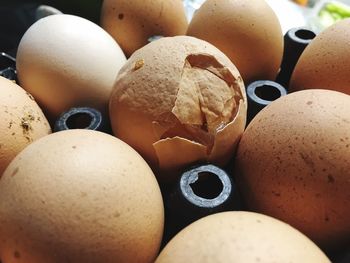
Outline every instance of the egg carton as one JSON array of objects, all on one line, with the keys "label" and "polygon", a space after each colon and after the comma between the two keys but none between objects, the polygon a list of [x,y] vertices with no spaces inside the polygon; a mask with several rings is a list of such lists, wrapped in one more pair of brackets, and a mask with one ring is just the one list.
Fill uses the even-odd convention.
[{"label": "egg carton", "polygon": [[[190,179],[188,178],[192,178],[191,180],[193,180],[193,174],[198,177],[198,173],[203,172],[210,172],[213,174],[218,176],[218,177],[221,181],[223,185],[229,185],[230,183],[225,176],[225,171],[223,170],[219,170],[215,167],[210,166],[207,170],[198,170],[198,167],[193,168],[192,172],[193,173],[186,171],[184,174],[183,179],[184,177],[187,181],[183,184],[184,188],[180,190],[183,192],[180,194],[184,195],[189,192],[189,188],[188,188],[191,183]],[[99,113],[93,113],[96,115],[91,115],[91,110],[84,108],[83,110],[81,109],[77,109],[71,110],[66,113],[62,114],[61,118],[60,119],[62,122],[62,117],[64,122],[67,122],[67,118],[68,118],[75,115],[73,114],[82,114],[86,113],[92,116],[92,121],[96,127],[93,129],[98,129],[96,126],[100,127],[98,123],[101,119],[101,115],[97,114]],[[190,20],[193,15],[193,14],[203,1],[186,1],[184,2],[187,12],[187,13],[189,20]],[[274,87],[275,83],[261,83],[258,85],[253,85],[251,86],[256,88],[260,85],[262,85],[266,87],[270,86]],[[60,129],[67,129],[70,127],[67,127],[66,123],[64,123],[59,127],[58,127],[56,131]],[[345,258],[338,262],[345,263],[350,262],[349,258]],[[285,90],[279,88],[281,92],[281,96],[286,94]],[[268,103],[275,98],[271,98],[271,100],[265,99]],[[172,199],[171,202],[179,202],[178,200],[176,200]],[[165,238],[170,238],[174,233],[172,233],[167,237]],[[254,91],[253,90],[252,94],[255,95],[258,93]],[[9,57],[5,55],[2,56],[4,57],[8,57],[11,61],[11,57]],[[267,95],[263,95],[269,97],[269,96],[273,97],[273,95]],[[212,185],[211,186],[215,184],[215,182],[211,181]],[[204,213],[208,212],[208,211],[204,209]],[[262,107],[267,105],[268,104],[264,105],[259,105]],[[204,204],[203,203],[201,199],[199,203],[200,203]],[[193,221],[192,217],[189,221]],[[12,58],[12,62],[15,59],[13,58]],[[253,96],[249,96],[250,99]],[[188,225],[188,222],[184,223]],[[193,202],[198,201],[198,200],[193,201],[192,199]],[[204,169],[203,167],[200,169]],[[182,203],[180,202],[180,206]],[[104,131],[106,130],[101,129]],[[164,190],[167,191],[168,189]],[[194,169],[195,172],[193,172]],[[248,89],[249,91],[249,86]],[[262,108],[258,109],[259,110]],[[225,178],[227,179],[222,179]],[[5,263],[7,262],[2,262]]]}]

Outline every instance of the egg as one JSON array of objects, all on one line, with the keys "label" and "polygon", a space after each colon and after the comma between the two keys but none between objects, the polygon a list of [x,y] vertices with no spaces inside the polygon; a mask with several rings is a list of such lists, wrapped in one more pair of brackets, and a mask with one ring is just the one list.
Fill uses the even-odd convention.
[{"label": "egg", "polygon": [[245,127],[247,102],[243,81],[237,69],[223,53],[207,42],[189,36],[177,36],[162,38],[151,43],[140,49],[133,54],[119,73],[110,100],[110,111],[111,123],[114,134],[137,150],[149,163],[159,176],[159,180],[174,180],[173,174],[187,166],[194,163],[207,160],[222,165],[226,164],[231,157],[237,143]]},{"label": "egg", "polygon": [[207,0],[195,13],[188,27],[187,34],[207,41],[214,45],[227,55],[237,67],[242,76],[245,83],[248,84],[256,80],[274,80],[279,70],[283,54],[283,33],[277,16],[268,4],[263,0],[252,0],[248,1],[234,0]]},{"label": "egg", "polygon": [[129,56],[136,50],[147,44],[149,38],[157,35],[166,36],[184,35],[186,32],[188,24],[182,0],[171,0],[173,1],[163,0],[104,0],[103,3],[101,13],[101,26],[114,37],[128,56]]},{"label": "egg", "polygon": [[290,89],[291,91],[295,91],[307,89],[327,89],[339,91],[350,95],[350,78],[349,74],[350,68],[350,28],[350,19],[344,19],[326,29],[317,35],[306,48],[299,59],[291,76]]},{"label": "egg", "polygon": [[2,77],[0,77],[0,89],[1,93],[0,100],[0,112],[1,116],[0,121],[0,177],[8,165],[16,155],[28,145],[34,141],[42,137],[51,133],[51,129],[47,120],[42,111],[34,100],[32,96],[12,81]]},{"label": "egg", "polygon": [[241,212],[224,212],[205,217],[193,223],[176,235],[165,247],[155,262],[157,263],[188,262],[197,263],[209,263],[214,262],[218,263],[231,262],[239,263],[262,262],[287,262],[291,263],[308,262],[316,262],[321,263],[330,261],[325,255],[314,243],[301,233],[287,224],[268,216],[256,213],[239,211]]},{"label": "egg", "polygon": [[75,263],[86,262],[153,262],[158,253],[163,231],[164,216],[162,196],[156,178],[147,164],[130,146],[110,135],[96,131],[75,129],[51,134],[36,141],[23,150],[9,165],[0,181],[0,257],[3,262],[48,263],[65,262]]},{"label": "egg", "polygon": [[335,247],[340,248],[350,241],[350,134],[350,96],[339,92],[319,89],[294,92],[273,102],[256,115],[245,131],[240,141],[235,159],[235,178],[247,209],[273,216],[290,224],[308,236],[324,249],[331,250]]},{"label": "egg", "polygon": [[110,35],[97,25],[83,18],[71,15],[61,15],[47,16],[33,24],[25,33],[19,44],[17,55],[17,68],[19,81],[22,87],[31,93],[41,106],[50,120],[55,120],[63,112],[72,107],[85,106],[95,107],[103,112],[108,112],[108,102],[115,79],[119,70],[126,60],[125,56],[119,46]]}]

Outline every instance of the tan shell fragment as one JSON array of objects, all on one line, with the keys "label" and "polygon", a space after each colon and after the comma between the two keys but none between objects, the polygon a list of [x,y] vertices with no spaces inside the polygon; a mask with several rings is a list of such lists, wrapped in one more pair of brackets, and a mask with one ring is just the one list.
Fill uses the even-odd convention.
[{"label": "tan shell fragment", "polygon": [[[110,102],[110,112],[112,125],[115,135],[125,141],[140,152],[153,167],[163,172],[175,171],[195,162],[211,160],[219,164],[225,164],[232,155],[235,145],[245,126],[246,110],[246,97],[243,82],[238,71],[225,55],[209,43],[192,37],[181,36],[160,39],[135,52],[120,72]],[[142,66],[137,66],[141,60]]]},{"label": "tan shell fragment", "polygon": [[[178,167],[198,161],[211,161],[218,164],[224,165],[229,159],[237,144],[243,129],[244,129],[246,118],[244,114],[238,114],[236,118],[226,125],[224,129],[217,131],[213,148],[208,157],[207,147],[203,145],[187,139],[179,137],[169,138],[160,140],[153,144],[158,158],[160,169],[169,171]],[[237,139],[232,143],[227,143],[227,141],[231,141],[233,137]],[[174,154],[173,148],[176,148],[179,154]],[[189,152],[191,154],[181,154],[181,153]]]}]

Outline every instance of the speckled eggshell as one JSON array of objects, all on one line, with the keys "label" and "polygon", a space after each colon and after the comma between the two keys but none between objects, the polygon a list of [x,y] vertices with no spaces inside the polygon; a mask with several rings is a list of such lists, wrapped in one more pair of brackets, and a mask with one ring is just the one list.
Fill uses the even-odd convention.
[{"label": "speckled eggshell", "polygon": [[350,19],[344,19],[331,26],[316,36],[306,48],[299,59],[292,74],[290,84],[290,90],[293,91],[308,89],[326,89],[339,91],[350,95]]},{"label": "speckled eggshell", "polygon": [[101,12],[101,26],[114,37],[128,56],[129,56],[136,50],[147,44],[150,37],[157,36],[169,36],[184,35],[186,32],[188,24],[182,0],[104,0]]},{"label": "speckled eggshell", "polygon": [[227,212],[215,214],[201,219],[191,224],[175,236],[165,247],[155,262],[158,263],[174,263],[181,262],[204,263],[223,263],[227,262],[242,263],[260,263],[283,262],[294,263],[307,262],[330,263],[330,261],[320,249],[309,239],[301,233],[287,224],[268,216],[256,213],[239,211],[241,212]]},{"label": "speckled eggshell", "polygon": [[187,35],[193,36],[207,41],[214,45],[227,55],[237,67],[246,85],[253,81],[263,79],[274,80],[279,70],[283,54],[283,36],[281,27],[278,18],[270,6],[263,0],[251,0],[247,1],[237,0],[207,0],[195,13],[188,27]]},{"label": "speckled eggshell", "polygon": [[237,69],[225,55],[212,45],[204,41],[189,36],[178,36],[163,38],[149,44],[135,52],[120,71],[110,101],[110,114],[113,131],[115,135],[135,148],[151,165],[156,170],[163,174],[161,180],[173,178],[169,174],[174,174],[188,165],[201,161],[211,161],[220,165],[225,165],[231,157],[237,143],[245,127],[247,102],[243,81]]},{"label": "speckled eggshell", "polygon": [[340,248],[344,243],[349,242],[350,232],[350,96],[336,91],[314,89],[296,92],[283,97],[273,102],[259,113],[248,126],[243,135],[238,147],[235,164],[235,177],[241,193],[248,209],[270,215],[286,222],[303,232],[323,248],[328,249],[335,247]]},{"label": "speckled eggshell", "polygon": [[17,55],[17,68],[19,81],[22,87],[32,94],[50,120],[55,121],[60,114],[72,107],[87,106],[96,108],[103,112],[107,112],[109,98],[114,82],[119,70],[127,59],[119,46],[110,35],[97,25],[86,19],[77,16],[61,14],[46,17],[37,21],[26,31],[19,45]]},{"label": "speckled eggshell", "polygon": [[32,96],[16,84],[10,80],[0,77],[0,112],[1,116],[0,121],[0,177],[8,165],[16,155],[28,145],[34,141],[42,137],[51,133],[51,129],[47,120],[42,111],[34,100]]},{"label": "speckled eggshell", "polygon": [[54,133],[32,143],[11,162],[0,181],[0,257],[3,263],[45,263],[68,262],[72,263],[91,262],[153,262],[158,253],[162,237],[164,216],[162,197],[155,177],[148,165],[130,146],[110,135],[96,131],[76,129]]}]

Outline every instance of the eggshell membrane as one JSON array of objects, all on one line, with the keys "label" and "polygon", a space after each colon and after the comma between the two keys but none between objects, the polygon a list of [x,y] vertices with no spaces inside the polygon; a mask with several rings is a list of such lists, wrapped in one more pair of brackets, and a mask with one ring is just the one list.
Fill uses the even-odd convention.
[{"label": "eggshell membrane", "polygon": [[235,160],[235,177],[244,201],[248,209],[266,214],[285,221],[300,230],[325,249],[331,250],[335,247],[341,248],[344,243],[349,242],[350,232],[350,121],[350,96],[336,91],[320,90],[297,91],[273,102],[259,113],[251,122],[244,133],[239,144]]},{"label": "eggshell membrane", "polygon": [[155,262],[160,263],[185,262],[201,263],[214,262],[220,263],[227,262],[243,263],[258,262],[287,262],[291,263],[308,262],[331,262],[314,243],[301,233],[295,229],[279,220],[260,214],[250,212],[236,211],[234,212],[225,212],[212,215],[203,218],[191,224],[175,236],[165,247]]},{"label": "eggshell membrane", "polygon": [[42,137],[51,133],[51,129],[46,118],[32,96],[15,83],[5,78],[0,77],[0,90],[1,94],[0,99],[0,110],[1,114],[0,129],[0,177],[8,165],[17,154],[28,145],[37,139]]},{"label": "eggshell membrane", "polygon": [[163,231],[164,215],[162,197],[155,176],[145,161],[129,146],[111,135],[89,130],[70,130],[52,134],[33,143],[18,155],[9,166],[0,181],[0,257],[3,262],[45,263],[60,262],[153,262],[158,253]]},{"label": "eggshell membrane", "polygon": [[151,43],[134,53],[119,73],[110,102],[110,113],[112,126],[114,134],[135,148],[151,165],[155,169],[168,174],[162,178],[170,177],[170,173],[196,161],[210,160],[219,164],[227,163],[244,128],[246,119],[246,96],[243,82],[236,68],[228,58],[212,45],[204,41],[186,36],[179,36],[160,39]]},{"label": "eggshell membrane", "polygon": [[187,34],[207,41],[218,48],[228,56],[239,70],[245,83],[248,84],[254,80],[265,79],[274,80],[279,70],[283,54],[283,33],[277,16],[268,4],[263,0],[242,1],[238,0],[207,0],[195,13],[188,27]]},{"label": "eggshell membrane", "polygon": [[119,46],[110,35],[97,25],[83,18],[64,14],[45,17],[36,22],[27,30],[20,42],[17,54],[17,63],[18,77],[22,87],[31,93],[53,121],[63,112],[72,107],[85,106],[93,107],[103,112],[108,112],[108,102],[112,88],[118,72],[122,65],[126,62],[126,58]]},{"label": "eggshell membrane", "polygon": [[165,0],[104,0],[101,12],[101,26],[114,37],[128,56],[129,56],[136,50],[147,44],[149,38],[156,35],[167,36],[184,35],[186,32],[188,24],[182,0],[173,0],[171,1]]},{"label": "eggshell membrane", "polygon": [[339,91],[350,95],[350,77],[349,73],[350,69],[350,19],[344,19],[323,31],[314,38],[304,51],[298,61],[291,77],[290,88],[291,91],[295,91],[307,89],[326,89]]}]

